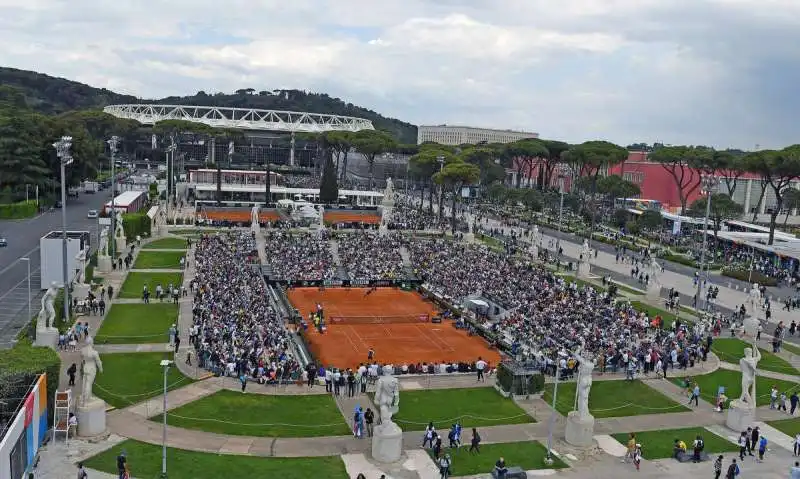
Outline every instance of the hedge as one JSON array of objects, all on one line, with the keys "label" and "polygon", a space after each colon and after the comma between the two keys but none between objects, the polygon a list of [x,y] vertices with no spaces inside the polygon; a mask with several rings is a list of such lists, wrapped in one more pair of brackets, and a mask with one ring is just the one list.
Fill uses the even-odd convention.
[{"label": "hedge", "polygon": [[6,401],[6,409],[16,409],[17,405],[24,400],[24,396],[30,386],[39,374],[47,373],[48,423],[52,423],[54,394],[58,387],[61,367],[61,361],[59,355],[54,349],[47,347],[35,347],[25,340],[16,344],[13,348],[6,350],[0,350],[0,401]]},{"label": "hedge", "polygon": [[135,240],[137,236],[148,237],[151,235],[151,218],[145,213],[127,213],[122,215],[123,227],[127,241],[131,241]]},{"label": "hedge", "polygon": [[38,204],[34,199],[29,201],[25,201],[14,203],[4,204],[0,204],[0,219],[16,219],[29,218],[35,216],[38,211]]},{"label": "hedge", "polygon": [[762,286],[777,286],[777,280],[772,277],[766,276],[756,271],[752,271],[752,276],[750,271],[741,269],[731,268],[724,268],[722,271],[722,275],[750,283],[757,283]]},{"label": "hedge", "polygon": [[527,393],[523,388],[524,384],[521,380],[516,380],[512,372],[502,362],[497,370],[497,384],[503,391],[514,395],[535,394],[543,391],[545,383],[544,375],[540,373],[536,373],[528,377]]}]

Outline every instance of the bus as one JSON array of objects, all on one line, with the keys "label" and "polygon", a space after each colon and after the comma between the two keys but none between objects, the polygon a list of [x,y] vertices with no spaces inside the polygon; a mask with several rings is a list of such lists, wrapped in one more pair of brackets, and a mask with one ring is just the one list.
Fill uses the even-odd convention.
[{"label": "bus", "polygon": [[615,209],[633,209],[642,211],[651,210],[659,211],[663,208],[661,202],[657,200],[633,198],[617,198],[615,201]]}]

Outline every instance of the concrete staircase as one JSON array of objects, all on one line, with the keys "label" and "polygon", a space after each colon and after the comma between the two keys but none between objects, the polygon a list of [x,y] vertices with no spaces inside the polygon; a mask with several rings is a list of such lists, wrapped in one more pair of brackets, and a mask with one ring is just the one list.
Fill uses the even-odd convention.
[{"label": "concrete staircase", "polygon": [[338,251],[338,242],[332,238],[329,242],[329,249],[333,258],[334,262],[336,266],[336,275],[339,279],[344,280],[349,280],[350,278],[349,274],[347,270],[343,265]]}]

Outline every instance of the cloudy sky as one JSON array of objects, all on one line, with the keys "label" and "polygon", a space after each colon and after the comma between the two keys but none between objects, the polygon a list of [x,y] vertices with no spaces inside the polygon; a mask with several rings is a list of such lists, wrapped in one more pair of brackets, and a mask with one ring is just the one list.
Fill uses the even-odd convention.
[{"label": "cloudy sky", "polygon": [[538,131],[544,137],[574,142],[602,138],[619,143],[650,142],[708,144],[720,147],[781,147],[797,142],[800,74],[800,0],[208,0],[128,1],[0,0],[0,29],[3,33],[0,65],[34,70],[148,98],[243,88],[267,89],[296,88],[322,92],[415,124],[453,124]]}]

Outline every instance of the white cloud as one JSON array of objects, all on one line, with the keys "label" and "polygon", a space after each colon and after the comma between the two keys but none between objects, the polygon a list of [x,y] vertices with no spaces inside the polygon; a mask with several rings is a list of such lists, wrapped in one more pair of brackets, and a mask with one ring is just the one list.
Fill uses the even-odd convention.
[{"label": "white cloud", "polygon": [[778,147],[795,141],[790,121],[798,106],[792,80],[797,79],[800,2],[787,0],[495,0],[491,2],[468,0],[299,0],[288,2],[277,0],[189,0],[122,2],[43,0],[0,0],[0,28],[4,33],[0,64],[45,72],[144,97],[156,97],[252,87],[256,89],[297,88],[323,92],[413,123],[454,123],[539,131],[543,136],[574,141],[603,137],[624,144],[637,141],[664,141],[748,147],[756,143]]}]

